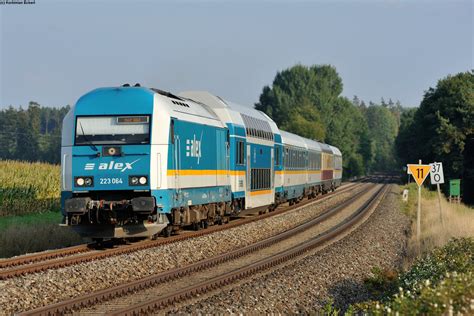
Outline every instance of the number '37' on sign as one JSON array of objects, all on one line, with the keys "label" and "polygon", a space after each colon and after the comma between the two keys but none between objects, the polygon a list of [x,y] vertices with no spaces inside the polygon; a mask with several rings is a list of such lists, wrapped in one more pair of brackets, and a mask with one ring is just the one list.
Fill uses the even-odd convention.
[{"label": "number '37' on sign", "polygon": [[444,184],[444,179],[443,168],[442,163],[439,162],[435,162],[430,164],[431,168],[430,173],[431,184]]}]

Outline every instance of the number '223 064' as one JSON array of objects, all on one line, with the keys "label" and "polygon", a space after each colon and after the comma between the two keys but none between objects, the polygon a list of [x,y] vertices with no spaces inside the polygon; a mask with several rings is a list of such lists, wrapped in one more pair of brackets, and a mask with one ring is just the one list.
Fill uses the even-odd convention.
[{"label": "number '223 064'", "polygon": [[122,178],[99,178],[99,183],[103,185],[112,184],[122,184],[123,182]]}]

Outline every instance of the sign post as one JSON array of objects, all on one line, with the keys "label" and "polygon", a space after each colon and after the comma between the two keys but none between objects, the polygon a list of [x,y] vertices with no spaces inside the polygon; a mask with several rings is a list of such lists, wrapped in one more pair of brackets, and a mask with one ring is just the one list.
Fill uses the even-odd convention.
[{"label": "sign post", "polygon": [[420,246],[421,228],[421,186],[428,175],[430,171],[431,167],[430,165],[423,165],[420,158],[419,164],[408,164],[407,166],[411,173],[418,186],[418,197],[417,220],[417,242]]},{"label": "sign post", "polygon": [[430,163],[431,168],[430,173],[431,184],[436,184],[437,186],[438,195],[439,207],[439,214],[440,220],[444,228],[444,223],[442,213],[441,199],[440,184],[444,184],[444,176],[442,163],[439,163],[435,162],[431,164]]}]

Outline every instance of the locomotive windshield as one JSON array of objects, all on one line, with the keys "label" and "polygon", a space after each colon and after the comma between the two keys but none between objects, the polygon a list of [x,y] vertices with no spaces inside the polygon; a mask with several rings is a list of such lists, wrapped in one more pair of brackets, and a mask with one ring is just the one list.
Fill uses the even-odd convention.
[{"label": "locomotive windshield", "polygon": [[113,144],[117,145],[132,144],[150,144],[150,116],[146,115],[136,116],[138,115],[130,115],[128,116],[83,116],[77,117],[76,124],[75,145],[106,145]]}]

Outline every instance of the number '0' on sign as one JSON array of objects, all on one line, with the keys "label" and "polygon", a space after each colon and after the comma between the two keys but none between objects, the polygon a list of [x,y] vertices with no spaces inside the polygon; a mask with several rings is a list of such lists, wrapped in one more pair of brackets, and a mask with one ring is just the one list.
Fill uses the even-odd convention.
[{"label": "number '0' on sign", "polygon": [[407,164],[408,168],[409,168],[412,175],[419,187],[420,186],[421,186],[428,175],[430,171],[431,167],[430,165],[414,164]]},{"label": "number '0' on sign", "polygon": [[430,164],[431,168],[430,173],[431,184],[444,184],[444,179],[443,168],[442,163],[435,162]]}]

